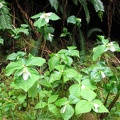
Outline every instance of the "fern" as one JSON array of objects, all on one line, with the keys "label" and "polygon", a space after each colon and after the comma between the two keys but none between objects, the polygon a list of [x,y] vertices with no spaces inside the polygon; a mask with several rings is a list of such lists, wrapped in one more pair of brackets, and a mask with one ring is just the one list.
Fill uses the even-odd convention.
[{"label": "fern", "polygon": [[92,28],[88,31],[87,36],[88,39],[94,32],[98,32],[102,33],[103,31],[99,28]]},{"label": "fern", "polygon": [[89,0],[89,3],[90,1],[93,5],[96,12],[100,11],[104,11],[104,7],[102,1],[100,0]]},{"label": "fern", "polygon": [[90,21],[90,15],[89,10],[87,5],[87,1],[85,0],[79,0],[84,9],[86,18],[87,23],[91,22]]},{"label": "fern", "polygon": [[3,0],[2,1],[1,3],[0,1],[1,5],[3,5],[0,9],[0,29],[4,30],[5,29],[12,29],[12,22],[10,17],[9,8],[7,7],[7,3]]}]

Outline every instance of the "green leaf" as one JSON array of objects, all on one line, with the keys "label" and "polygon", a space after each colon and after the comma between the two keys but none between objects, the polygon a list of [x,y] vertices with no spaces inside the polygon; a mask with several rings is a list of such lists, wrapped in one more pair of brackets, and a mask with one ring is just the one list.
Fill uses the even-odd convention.
[{"label": "green leaf", "polygon": [[72,0],[72,3],[73,1],[75,5],[78,5],[78,0]]},{"label": "green leaf", "polygon": [[81,88],[81,93],[80,93],[82,97],[90,102],[91,101],[96,97],[96,93],[85,86],[83,84]]},{"label": "green leaf", "polygon": [[44,13],[39,13],[31,17],[33,19],[40,18],[40,16]]},{"label": "green leaf", "polygon": [[58,0],[49,0],[50,3],[53,8],[54,6],[54,8],[56,11],[57,13],[59,3]]},{"label": "green leaf", "polygon": [[[100,100],[96,99],[93,101],[92,101],[91,105],[92,103],[92,108],[95,112],[99,113],[103,113],[110,112],[108,110],[103,104]],[[96,107],[95,108],[95,106],[96,106]]]},{"label": "green leaf", "polygon": [[29,90],[40,77],[38,71],[32,68],[28,68],[28,70],[31,74],[29,78],[26,80],[24,80],[22,74],[20,77],[19,75],[20,71],[16,71],[15,75],[14,73],[15,84],[25,91],[26,92]]},{"label": "green leaf", "polygon": [[27,66],[41,66],[45,63],[45,59],[40,57],[35,57],[31,55],[27,56],[29,57],[27,62],[26,65]]},{"label": "green leaf", "polygon": [[89,0],[93,5],[94,7],[96,12],[100,11],[104,11],[104,6],[101,0]]},{"label": "green leaf", "polygon": [[38,82],[35,82],[33,86],[28,90],[28,94],[30,98],[31,96],[33,98],[37,95],[38,91],[38,87],[36,86],[38,86]]},{"label": "green leaf", "polygon": [[58,65],[54,68],[57,70],[62,73],[64,72],[65,66],[66,65]]},{"label": "green leaf", "polygon": [[48,80],[44,79],[42,80],[40,80],[40,84],[49,88],[52,88],[52,86]]},{"label": "green leaf", "polygon": [[58,95],[51,95],[48,99],[48,104],[52,103],[56,101],[58,97]]},{"label": "green leaf", "polygon": [[24,102],[26,98],[26,96],[24,95],[20,95],[17,97],[20,104],[24,103]]},{"label": "green leaf", "polygon": [[3,40],[0,36],[0,44],[3,44],[4,42],[4,38]]},{"label": "green leaf", "polygon": [[70,94],[77,97],[80,97],[81,87],[81,85],[79,84],[74,84],[70,86],[69,89]]},{"label": "green leaf", "polygon": [[69,95],[69,103],[72,104],[77,104],[75,103],[79,102],[80,98],[73,95]]},{"label": "green leaf", "polygon": [[48,104],[48,107],[49,111],[53,113],[58,115],[59,113],[59,109],[53,104]]},{"label": "green leaf", "polygon": [[76,115],[89,112],[91,111],[91,106],[89,102],[85,100],[81,100],[76,104],[75,109],[75,111]]},{"label": "green leaf", "polygon": [[87,23],[91,22],[90,21],[90,14],[87,3],[85,0],[79,0],[84,9],[86,18]]},{"label": "green leaf", "polygon": [[[62,74],[68,78],[71,78],[76,79],[74,78],[79,78],[79,73],[74,69],[67,69],[63,71],[65,72]],[[64,83],[65,82],[70,79],[64,79]]]},{"label": "green leaf", "polygon": [[17,58],[17,54],[15,53],[13,53],[7,56],[7,60],[15,60]]},{"label": "green leaf", "polygon": [[66,97],[58,99],[55,103],[55,105],[60,107],[64,105],[68,102]]},{"label": "green leaf", "polygon": [[6,75],[9,76],[16,70],[23,68],[24,64],[23,65],[22,61],[19,61],[15,62],[11,62],[7,65],[5,71],[6,69]]},{"label": "green leaf", "polygon": [[52,83],[56,81],[61,79],[62,73],[57,71],[54,71],[50,76],[49,84],[50,83]]},{"label": "green leaf", "polygon": [[68,49],[68,53],[67,51],[66,55],[70,56],[81,57],[79,55],[79,51],[74,49],[77,47],[73,46],[69,46],[71,47],[67,47]]},{"label": "green leaf", "polygon": [[77,24],[76,23],[76,18],[73,14],[71,17],[70,15],[67,19],[67,23]]},{"label": "green leaf", "polygon": [[63,106],[61,109],[62,116],[64,120],[68,120],[72,117],[74,113],[74,109],[71,105],[67,104],[68,105]]},{"label": "green leaf", "polygon": [[106,46],[104,45],[100,45],[96,47],[93,49],[93,61],[95,61],[105,52]]},{"label": "green leaf", "polygon": [[46,25],[47,24],[45,20],[40,18],[38,20],[34,22],[34,26],[40,28]]},{"label": "green leaf", "polygon": [[35,109],[38,109],[43,108],[48,105],[46,104],[48,103],[41,101],[38,103],[37,104],[35,107]]},{"label": "green leaf", "polygon": [[49,18],[50,20],[55,21],[60,19],[61,18],[54,13],[53,12]]},{"label": "green leaf", "polygon": [[56,56],[52,56],[48,61],[49,69],[51,72],[58,64],[59,66],[60,60],[60,58]]}]

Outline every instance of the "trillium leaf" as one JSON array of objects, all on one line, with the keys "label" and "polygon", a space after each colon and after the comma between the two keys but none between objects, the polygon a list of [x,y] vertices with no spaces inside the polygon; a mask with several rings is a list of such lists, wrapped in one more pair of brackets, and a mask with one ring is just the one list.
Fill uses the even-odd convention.
[{"label": "trillium leaf", "polygon": [[48,104],[48,107],[49,111],[53,113],[58,115],[60,112],[59,113],[60,110],[53,104]]},{"label": "trillium leaf", "polygon": [[[91,104],[92,104],[92,107],[95,112],[99,113],[103,113],[110,112],[108,110],[99,99],[94,99],[96,100],[93,100]],[[99,105],[98,106],[97,110],[95,110],[95,104]]]},{"label": "trillium leaf", "polygon": [[5,71],[6,69],[6,75],[9,76],[16,70],[21,69],[23,68],[24,64],[23,65],[22,61],[18,61],[16,62],[12,62],[7,65]]},{"label": "trillium leaf", "polygon": [[49,60],[48,62],[49,68],[50,72],[51,71],[58,65],[59,65],[60,62],[60,58],[56,56],[52,56]]},{"label": "trillium leaf", "polygon": [[67,18],[67,23],[77,24],[76,23],[76,17],[73,15]]},{"label": "trillium leaf", "polygon": [[106,46],[104,45],[100,45],[96,47],[93,49],[93,61],[95,61],[105,52]]},{"label": "trillium leaf", "polygon": [[35,20],[34,26],[40,28],[46,25],[48,23],[43,19],[39,18],[36,22]]},{"label": "trillium leaf", "polygon": [[91,106],[89,102],[85,100],[81,100],[76,104],[75,108],[75,112],[77,116],[78,115],[82,113],[86,113],[91,111]]},{"label": "trillium leaf", "polygon": [[77,97],[80,97],[81,87],[81,85],[79,84],[74,84],[70,86],[69,89],[70,94]]},{"label": "trillium leaf", "polygon": [[51,74],[50,78],[49,83],[52,83],[56,81],[61,79],[62,73],[57,71],[55,71]]},{"label": "trillium leaf", "polygon": [[16,72],[14,76],[15,82],[15,84],[25,91],[26,92],[29,90],[40,77],[39,74],[35,69],[31,68],[27,70],[29,71],[31,75],[29,76],[27,80],[24,80],[22,75],[19,76],[19,71],[18,73]]},{"label": "trillium leaf", "polygon": [[86,87],[83,87],[84,85],[81,87],[81,93],[80,93],[83,98],[89,101],[91,101],[96,97],[96,93],[85,86]]},{"label": "trillium leaf", "polygon": [[56,101],[58,97],[58,95],[51,95],[48,99],[48,104],[52,103]]},{"label": "trillium leaf", "polygon": [[40,57],[35,57],[31,55],[27,56],[29,57],[27,62],[26,65],[27,66],[41,66],[45,63],[45,59]]},{"label": "trillium leaf", "polygon": [[67,98],[65,97],[63,98],[58,99],[55,103],[55,105],[60,107],[61,106],[65,105],[67,102]]},{"label": "trillium leaf", "polygon": [[55,21],[60,19],[61,18],[54,13],[53,12],[49,18],[50,20]]},{"label": "trillium leaf", "polygon": [[46,104],[48,103],[41,101],[38,103],[37,104],[35,107],[35,109],[43,108],[48,105]]},{"label": "trillium leaf", "polygon": [[62,116],[64,120],[68,120],[72,117],[74,113],[74,109],[71,105],[67,104],[68,105],[63,106],[61,109]]}]

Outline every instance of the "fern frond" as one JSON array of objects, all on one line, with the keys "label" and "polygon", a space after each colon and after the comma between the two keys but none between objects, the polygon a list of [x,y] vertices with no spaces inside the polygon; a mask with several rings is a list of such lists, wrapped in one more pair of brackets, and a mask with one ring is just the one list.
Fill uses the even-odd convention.
[{"label": "fern frond", "polygon": [[87,5],[87,1],[85,0],[79,0],[79,1],[83,7],[85,12],[86,20],[88,24],[90,21],[90,13]]},{"label": "fern frond", "polygon": [[104,8],[103,4],[101,0],[89,0],[89,3],[90,1],[93,5],[96,12],[101,11],[105,12],[104,11]]},{"label": "fern frond", "polygon": [[4,0],[0,3],[3,4],[3,7],[0,8],[0,29],[4,30],[5,29],[12,29],[12,22],[10,17],[9,8],[8,9],[7,4]]},{"label": "fern frond", "polygon": [[98,28],[92,28],[88,31],[87,36],[88,39],[94,32],[98,32],[102,33],[103,32],[102,29]]}]

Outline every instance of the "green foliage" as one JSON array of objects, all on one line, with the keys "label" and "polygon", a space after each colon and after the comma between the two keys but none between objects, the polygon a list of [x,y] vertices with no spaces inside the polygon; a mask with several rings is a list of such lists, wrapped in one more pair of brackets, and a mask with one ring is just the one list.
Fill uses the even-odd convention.
[{"label": "green foliage", "polygon": [[1,0],[0,3],[0,29],[4,30],[7,29],[12,29],[12,24],[10,16],[9,9],[7,5],[7,4],[8,3],[3,0]]},{"label": "green foliage", "polygon": [[0,36],[0,44],[4,44],[4,38],[3,40]]},{"label": "green foliage", "polygon": [[49,0],[50,3],[53,8],[54,6],[54,8],[56,11],[57,12],[59,4],[58,0]]}]

